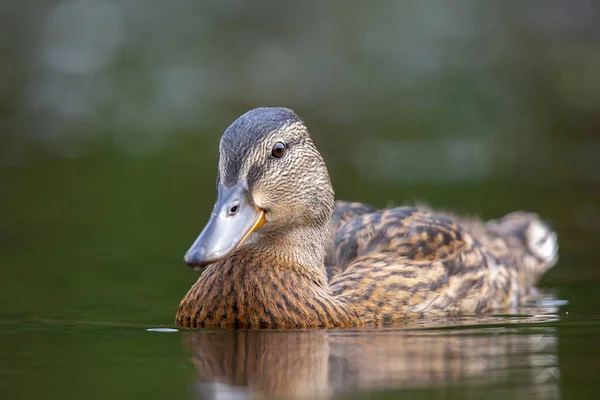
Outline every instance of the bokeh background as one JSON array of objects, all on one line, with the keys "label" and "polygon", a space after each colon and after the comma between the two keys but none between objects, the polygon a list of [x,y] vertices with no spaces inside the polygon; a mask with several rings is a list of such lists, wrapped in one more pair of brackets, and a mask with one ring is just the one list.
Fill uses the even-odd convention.
[{"label": "bokeh background", "polygon": [[560,262],[541,282],[569,301],[571,310],[588,310],[600,305],[597,294],[600,216],[600,4],[592,1],[427,1],[325,2],[146,0],[12,0],[0,2],[0,316],[5,321],[51,321],[68,323],[172,325],[178,301],[198,276],[182,263],[182,256],[208,218],[214,199],[219,136],[238,115],[257,106],[284,106],[294,109],[306,122],[327,163],[338,198],[367,202],[381,207],[418,202],[472,216],[494,218],[517,209],[536,211],[553,223],[560,237]]}]

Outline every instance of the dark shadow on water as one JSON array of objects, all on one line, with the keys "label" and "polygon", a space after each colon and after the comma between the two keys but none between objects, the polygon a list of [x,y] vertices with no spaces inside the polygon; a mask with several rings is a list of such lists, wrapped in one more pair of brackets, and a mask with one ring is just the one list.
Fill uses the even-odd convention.
[{"label": "dark shadow on water", "polygon": [[479,387],[502,386],[516,392],[525,388],[530,397],[560,399],[559,382],[558,342],[555,328],[550,324],[558,319],[552,306],[544,308],[530,307],[519,317],[493,316],[483,318],[467,317],[458,319],[423,322],[400,328],[355,330],[263,331],[202,331],[186,332],[184,340],[191,352],[197,375],[194,391],[198,398],[214,399],[227,398],[328,398],[360,392],[453,387],[460,386]]}]

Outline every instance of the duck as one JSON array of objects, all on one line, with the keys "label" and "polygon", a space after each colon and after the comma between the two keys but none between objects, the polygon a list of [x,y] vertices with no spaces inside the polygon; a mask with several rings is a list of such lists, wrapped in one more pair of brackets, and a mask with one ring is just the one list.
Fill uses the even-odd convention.
[{"label": "duck", "polygon": [[186,265],[203,272],[180,302],[176,315],[176,325],[190,328],[265,329],[343,328],[387,326],[415,319],[498,313],[516,313],[523,304],[537,296],[536,284],[544,273],[556,263],[558,255],[557,234],[536,213],[517,211],[495,220],[483,221],[432,210],[425,206],[405,206],[383,209],[357,202],[336,200],[325,161],[312,140],[305,122],[292,110],[280,107],[261,107],[246,112],[227,128],[220,139],[217,178],[217,200],[207,223],[184,257]]}]

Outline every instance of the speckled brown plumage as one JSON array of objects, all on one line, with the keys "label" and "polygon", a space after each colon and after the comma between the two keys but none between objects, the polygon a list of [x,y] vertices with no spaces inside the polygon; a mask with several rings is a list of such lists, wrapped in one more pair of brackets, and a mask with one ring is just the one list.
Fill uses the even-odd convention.
[{"label": "speckled brown plumage", "polygon": [[528,231],[533,227],[545,231],[546,236],[539,239],[554,241],[553,234],[533,213],[513,213],[500,220],[484,223],[473,221],[462,222],[454,217],[435,213],[423,208],[401,207],[360,215],[341,225],[334,234],[328,259],[341,270],[330,282],[332,294],[353,304],[361,304],[359,315],[364,323],[387,323],[403,317],[421,317],[427,315],[476,314],[492,311],[515,312],[519,306],[534,290],[533,286],[539,278],[555,261],[555,248],[547,260],[535,255],[535,243],[529,243]]},{"label": "speckled brown plumage", "polygon": [[228,259],[209,266],[181,303],[177,317],[177,324],[192,327],[216,326],[229,328],[274,327],[292,327],[296,328],[321,327],[358,326],[361,322],[356,311],[342,299],[336,299],[331,296],[326,286],[316,282],[300,268],[295,268],[282,259],[263,254],[258,250],[251,247],[236,253]]},{"label": "speckled brown plumage", "polygon": [[[486,223],[474,220],[465,220],[419,207],[401,207],[384,210],[360,203],[338,201],[333,205],[331,184],[324,164],[299,117],[285,109],[258,109],[245,114],[228,129],[221,144],[220,180],[251,182],[248,191],[254,205],[265,212],[267,223],[249,236],[248,241],[230,255],[209,265],[181,302],[176,319],[178,324],[191,327],[265,328],[342,327],[391,324],[405,319],[428,316],[517,311],[521,303],[535,292],[534,285],[542,274],[556,262],[556,234],[534,214],[519,212]],[[270,149],[276,141],[293,143],[282,162],[268,157]],[[237,141],[244,144],[243,151],[235,148]]]}]

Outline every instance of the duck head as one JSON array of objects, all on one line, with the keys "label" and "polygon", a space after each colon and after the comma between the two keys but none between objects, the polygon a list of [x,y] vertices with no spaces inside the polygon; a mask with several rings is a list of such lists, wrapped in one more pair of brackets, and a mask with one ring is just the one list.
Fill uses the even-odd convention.
[{"label": "duck head", "polygon": [[196,240],[185,255],[184,260],[190,267],[199,268],[226,258],[243,246],[262,246],[261,249],[279,247],[277,251],[285,257],[322,265],[324,257],[330,219],[334,204],[334,195],[325,163],[313,143],[303,121],[292,110],[284,108],[257,108],[244,114],[229,126],[222,136],[219,149],[220,154],[217,179],[217,200],[208,222]]}]

